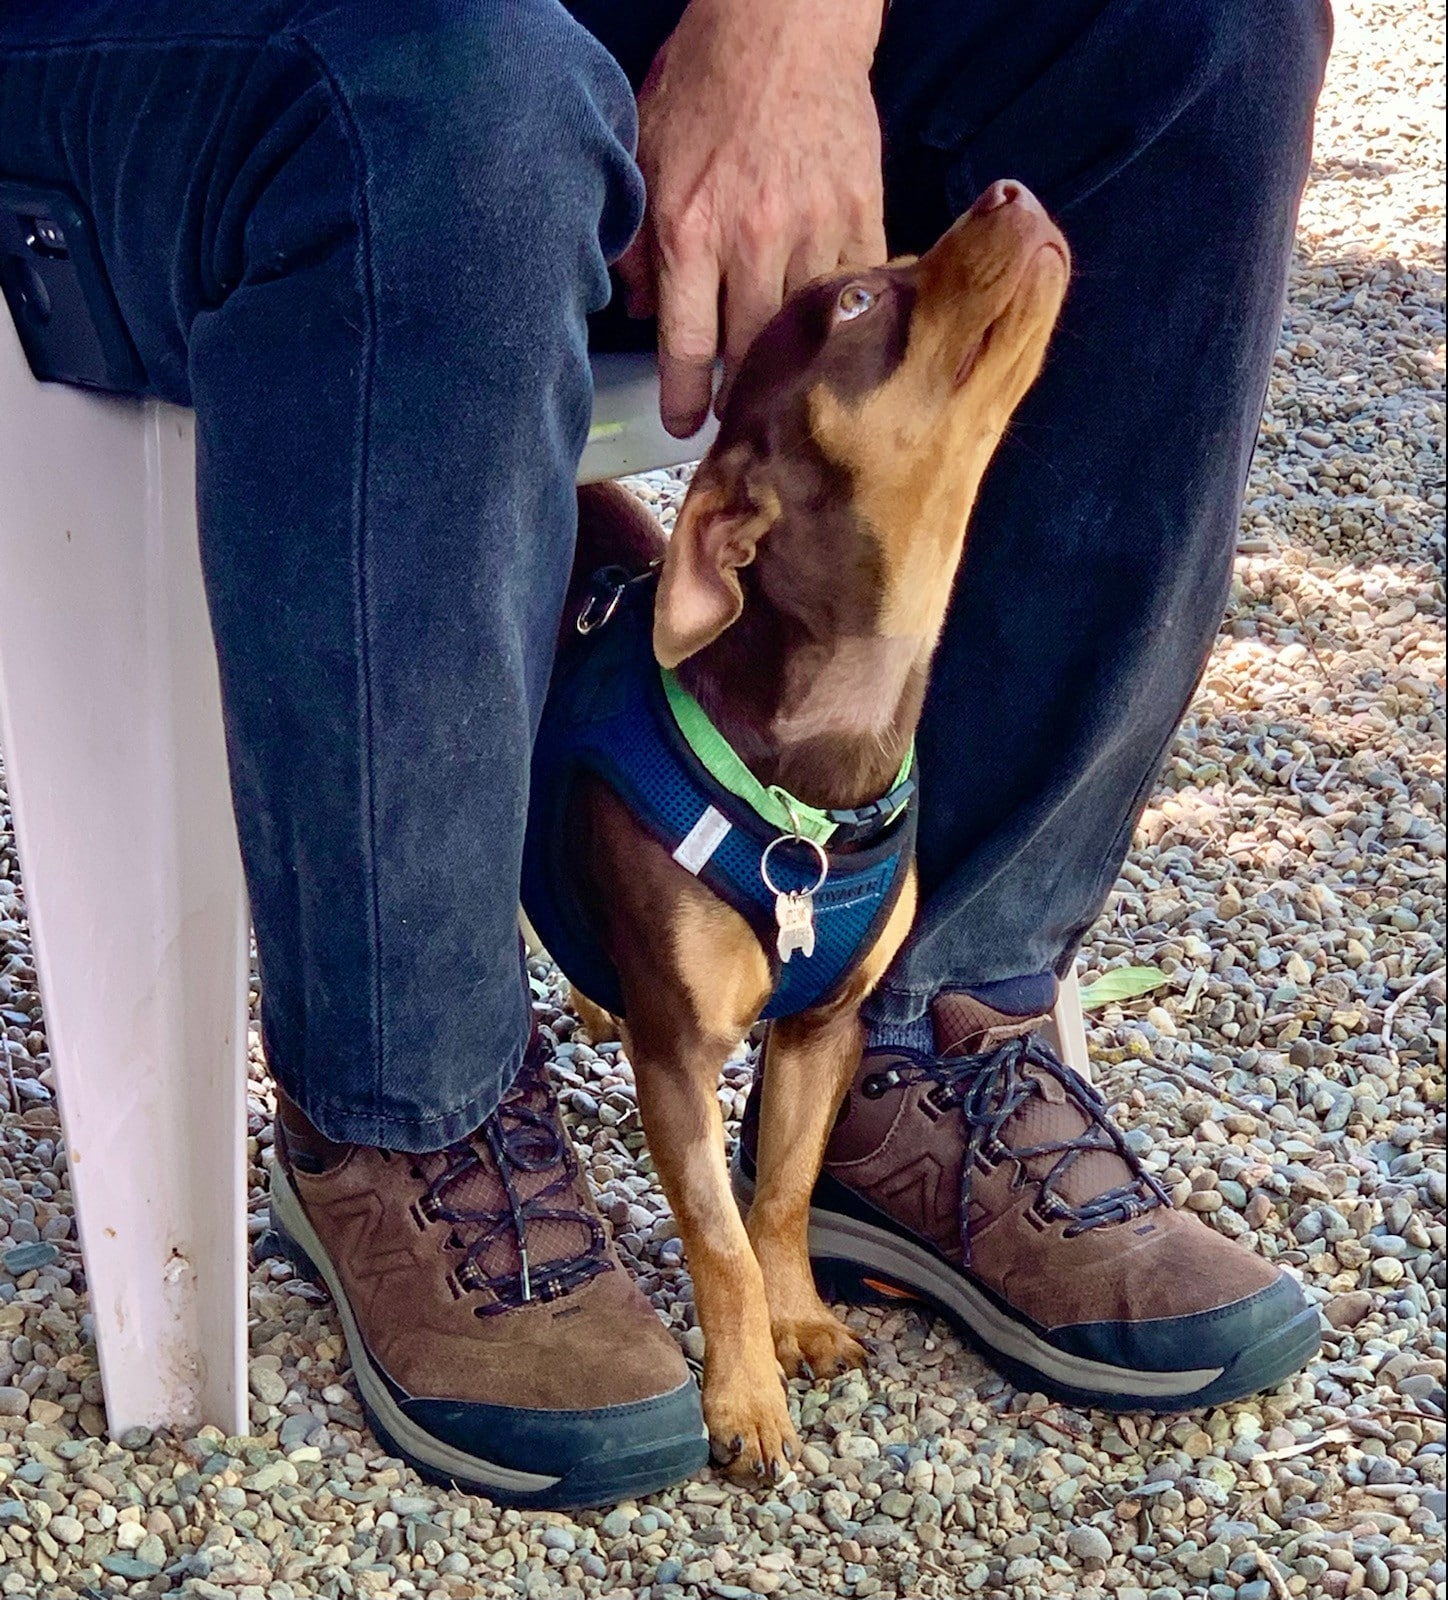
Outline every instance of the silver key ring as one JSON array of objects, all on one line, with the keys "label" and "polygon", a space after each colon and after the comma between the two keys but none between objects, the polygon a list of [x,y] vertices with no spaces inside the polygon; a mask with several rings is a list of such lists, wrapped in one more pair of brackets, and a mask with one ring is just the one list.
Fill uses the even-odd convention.
[{"label": "silver key ring", "polygon": [[[760,870],[763,882],[768,891],[777,896],[787,893],[813,895],[821,889],[829,876],[829,862],[824,848],[812,838],[798,834],[780,834],[767,845],[761,857]],[[816,853],[819,875],[817,881],[811,888],[805,890],[783,891],[771,878],[769,867],[771,855],[779,846],[786,843],[796,843],[810,847]]]}]

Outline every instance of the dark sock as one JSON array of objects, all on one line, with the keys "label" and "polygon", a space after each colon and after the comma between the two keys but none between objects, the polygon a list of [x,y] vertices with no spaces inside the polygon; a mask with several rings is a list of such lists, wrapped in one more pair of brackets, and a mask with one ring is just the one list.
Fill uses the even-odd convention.
[{"label": "dark sock", "polygon": [[[1006,1016],[1027,1017],[1045,1014],[1053,1008],[1057,995],[1057,980],[1052,972],[978,984],[950,985],[949,992],[966,992],[981,1003]],[[935,1054],[935,1040],[932,1020],[928,1011],[925,1015],[907,1023],[885,1022],[867,1017],[868,1037],[867,1049],[907,1049],[926,1055]]]},{"label": "dark sock", "polygon": [[1044,1014],[1053,1008],[1057,997],[1057,980],[1054,973],[1049,972],[980,984],[966,984],[958,987],[982,1003],[1008,1016],[1024,1017]]},{"label": "dark sock", "polygon": [[934,1053],[934,1037],[932,1021],[928,1013],[908,1023],[883,1022],[867,1018],[867,1050],[882,1049],[906,1049],[928,1057]]}]

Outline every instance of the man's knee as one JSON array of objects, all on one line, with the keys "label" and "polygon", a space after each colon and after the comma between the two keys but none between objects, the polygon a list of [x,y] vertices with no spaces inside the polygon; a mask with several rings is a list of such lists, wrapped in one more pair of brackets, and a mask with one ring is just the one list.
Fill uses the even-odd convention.
[{"label": "man's knee", "polygon": [[299,38],[326,78],[357,160],[375,222],[387,226],[389,210],[431,216],[414,242],[417,250],[465,242],[470,229],[508,235],[516,257],[537,264],[538,253],[575,250],[595,237],[605,256],[619,253],[637,225],[643,190],[632,160],[636,112],[628,81],[607,52],[554,0],[427,0],[406,6],[380,7],[362,0],[343,0],[304,22]]},{"label": "man's knee", "polygon": [[1320,90],[1332,37],[1332,14],[1328,0],[1193,0],[1158,8],[1163,31],[1184,41],[1186,48],[1178,58],[1186,74],[1201,87],[1231,86],[1233,108],[1245,119],[1269,128],[1280,121],[1294,126],[1310,116]]}]

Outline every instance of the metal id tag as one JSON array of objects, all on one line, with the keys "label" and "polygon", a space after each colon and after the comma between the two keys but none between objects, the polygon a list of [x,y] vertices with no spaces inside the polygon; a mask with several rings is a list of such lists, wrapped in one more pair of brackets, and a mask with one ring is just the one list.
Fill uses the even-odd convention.
[{"label": "metal id tag", "polygon": [[813,955],[815,947],[815,931],[813,897],[811,893],[780,893],[776,895],[775,912],[779,928],[777,939],[777,952],[782,963],[787,963],[796,951],[807,959]]},{"label": "metal id tag", "polygon": [[[814,896],[824,884],[829,874],[828,858],[821,844],[798,833],[779,835],[764,848],[760,864],[760,873],[766,889],[775,895],[775,914],[778,925],[777,952],[780,962],[786,964],[796,952],[807,959],[813,955],[816,944]],[[810,888],[793,891],[782,890],[771,875],[770,864],[775,850],[786,843],[802,846],[814,852],[818,869],[816,881]]]}]

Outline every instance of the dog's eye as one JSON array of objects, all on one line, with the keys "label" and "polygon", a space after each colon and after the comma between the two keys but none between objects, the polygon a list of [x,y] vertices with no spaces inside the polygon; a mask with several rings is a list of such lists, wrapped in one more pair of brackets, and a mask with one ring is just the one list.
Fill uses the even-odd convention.
[{"label": "dog's eye", "polygon": [[870,310],[876,300],[875,293],[862,283],[852,283],[845,286],[838,296],[836,309],[838,320],[845,321],[851,320]]}]

